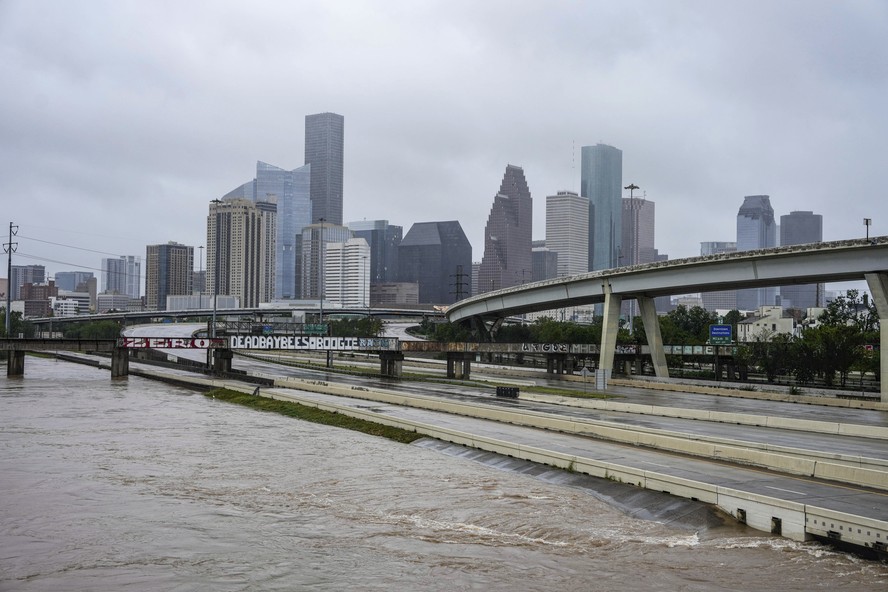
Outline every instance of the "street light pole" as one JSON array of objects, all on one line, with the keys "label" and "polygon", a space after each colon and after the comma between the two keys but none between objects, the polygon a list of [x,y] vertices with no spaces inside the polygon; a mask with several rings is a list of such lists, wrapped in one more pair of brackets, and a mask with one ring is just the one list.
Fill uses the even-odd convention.
[{"label": "street light pole", "polygon": [[319,236],[319,255],[318,253],[319,267],[318,273],[319,279],[318,293],[320,303],[319,307],[320,313],[319,323],[323,325],[323,308],[324,286],[324,244],[323,239],[325,218],[319,218],[320,227]]},{"label": "street light pole", "polygon": [[866,239],[869,240],[869,229],[873,220],[870,218],[864,218],[864,224],[866,228]]}]

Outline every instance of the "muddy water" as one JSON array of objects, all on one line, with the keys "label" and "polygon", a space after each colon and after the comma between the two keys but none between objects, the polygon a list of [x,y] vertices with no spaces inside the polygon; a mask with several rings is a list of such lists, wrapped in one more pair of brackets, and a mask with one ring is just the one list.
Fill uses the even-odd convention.
[{"label": "muddy water", "polygon": [[873,590],[888,587],[888,566],[868,562],[812,544],[795,543],[725,524],[707,509],[624,490],[594,491],[570,476],[541,468],[513,467],[429,443],[411,446],[241,408],[183,389],[134,377],[112,383],[107,371],[28,357],[25,378],[0,378],[0,590],[342,590],[656,590]]}]

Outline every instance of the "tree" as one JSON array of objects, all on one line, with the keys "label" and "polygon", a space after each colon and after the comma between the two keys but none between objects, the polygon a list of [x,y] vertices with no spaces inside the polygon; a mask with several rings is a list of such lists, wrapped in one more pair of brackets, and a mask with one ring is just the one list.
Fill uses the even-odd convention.
[{"label": "tree", "polygon": [[679,305],[660,319],[663,343],[670,344],[703,345],[709,338],[709,325],[717,323],[717,315],[698,306],[691,307],[690,309],[683,305]]},{"label": "tree", "polygon": [[826,310],[818,317],[821,324],[831,326],[839,326],[848,325],[856,327],[863,334],[876,333],[879,328],[879,319],[874,302],[870,301],[868,294],[862,294],[857,290],[848,290],[845,295],[840,295],[828,303]]}]

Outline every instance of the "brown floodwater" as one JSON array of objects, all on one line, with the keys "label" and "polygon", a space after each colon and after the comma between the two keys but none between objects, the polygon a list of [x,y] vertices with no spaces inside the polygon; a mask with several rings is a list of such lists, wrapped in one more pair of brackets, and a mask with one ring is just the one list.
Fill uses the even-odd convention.
[{"label": "brown floodwater", "polygon": [[888,567],[812,543],[797,543],[739,527],[704,505],[426,441],[411,446],[226,404],[182,388],[135,377],[112,382],[108,371],[28,356],[24,378],[0,378],[0,591],[243,590],[609,590],[697,591],[724,590],[876,590],[888,587]]}]

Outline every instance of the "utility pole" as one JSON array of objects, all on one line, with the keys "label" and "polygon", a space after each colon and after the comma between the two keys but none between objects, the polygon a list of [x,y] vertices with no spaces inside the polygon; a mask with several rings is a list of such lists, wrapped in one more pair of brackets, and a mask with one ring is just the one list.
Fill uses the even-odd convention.
[{"label": "utility pole", "polygon": [[9,227],[9,242],[4,244],[4,250],[8,255],[7,278],[7,295],[6,302],[5,325],[6,337],[11,339],[11,303],[12,281],[11,273],[12,261],[12,255],[16,250],[18,243],[13,243],[12,237],[17,234],[19,227],[10,222]]},{"label": "utility pole", "polygon": [[463,271],[463,265],[457,265],[455,274],[450,276],[455,278],[454,284],[454,292],[450,292],[455,296],[455,301],[459,301],[466,297],[466,292],[467,282],[465,281],[466,275]]}]

